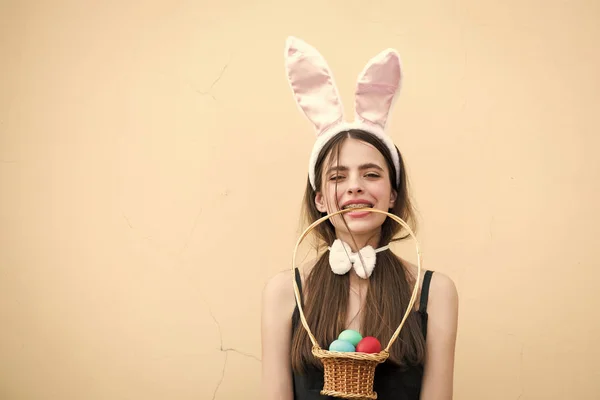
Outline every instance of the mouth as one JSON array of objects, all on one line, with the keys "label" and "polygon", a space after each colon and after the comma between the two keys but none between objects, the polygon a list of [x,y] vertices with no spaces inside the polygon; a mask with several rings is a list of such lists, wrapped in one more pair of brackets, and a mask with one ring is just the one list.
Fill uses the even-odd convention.
[{"label": "mouth", "polygon": [[355,203],[351,204],[347,204],[342,207],[343,210],[350,209],[356,209],[369,208],[373,208],[373,204],[369,203]]}]

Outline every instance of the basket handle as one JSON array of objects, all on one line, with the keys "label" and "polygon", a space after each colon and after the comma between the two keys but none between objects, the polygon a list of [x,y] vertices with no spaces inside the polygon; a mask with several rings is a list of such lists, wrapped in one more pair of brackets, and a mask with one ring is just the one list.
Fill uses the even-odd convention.
[{"label": "basket handle", "polygon": [[[416,243],[417,261],[417,275],[413,292],[404,316],[385,349],[383,350],[387,353],[397,338],[406,320],[410,314],[417,297],[421,273],[421,268],[422,260],[420,248],[417,240],[413,232],[406,222],[397,216],[388,212],[372,208],[365,208],[360,211],[368,211],[386,215],[404,227]],[[346,209],[337,211],[320,218],[307,227],[297,241],[293,254],[292,265],[292,271],[294,271],[296,264],[296,257],[299,246],[308,234],[318,225],[334,216],[356,210],[350,209]],[[320,348],[307,323],[302,307],[298,285],[292,273],[294,291],[301,321],[311,340],[313,347]]]}]

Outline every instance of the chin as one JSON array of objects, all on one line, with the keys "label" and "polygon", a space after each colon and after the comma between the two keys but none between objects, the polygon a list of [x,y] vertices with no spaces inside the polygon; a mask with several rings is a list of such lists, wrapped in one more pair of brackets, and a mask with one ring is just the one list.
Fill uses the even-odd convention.
[{"label": "chin", "polygon": [[365,234],[372,233],[380,229],[382,225],[385,220],[385,216],[378,214],[370,213],[369,217],[361,218],[346,218],[346,221],[351,233],[356,234]]}]

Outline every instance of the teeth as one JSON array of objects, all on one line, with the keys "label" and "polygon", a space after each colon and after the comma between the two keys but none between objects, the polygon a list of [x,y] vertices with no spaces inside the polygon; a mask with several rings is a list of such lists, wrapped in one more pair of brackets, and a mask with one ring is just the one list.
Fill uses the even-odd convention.
[{"label": "teeth", "polygon": [[344,209],[348,209],[353,208],[353,209],[362,208],[368,208],[372,206],[368,204],[350,204],[346,206],[344,206]]}]

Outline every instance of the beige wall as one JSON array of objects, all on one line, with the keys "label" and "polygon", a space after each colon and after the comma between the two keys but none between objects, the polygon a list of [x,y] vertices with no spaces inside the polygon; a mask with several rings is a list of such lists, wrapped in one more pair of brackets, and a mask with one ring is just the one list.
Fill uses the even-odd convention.
[{"label": "beige wall", "polygon": [[269,276],[287,267],[298,231],[298,212],[312,139],[310,128],[295,107],[282,70],[285,36],[298,35],[322,50],[334,72],[349,114],[354,80],[368,58],[386,47],[397,47],[403,59],[406,78],[390,131],[406,158],[421,219],[420,239],[427,266],[453,276],[461,296],[455,399],[600,399],[598,258],[599,203],[600,9],[599,1],[296,1],[228,1],[64,2],[2,1],[0,11],[0,399],[258,399],[260,371],[259,306],[262,286]]}]

